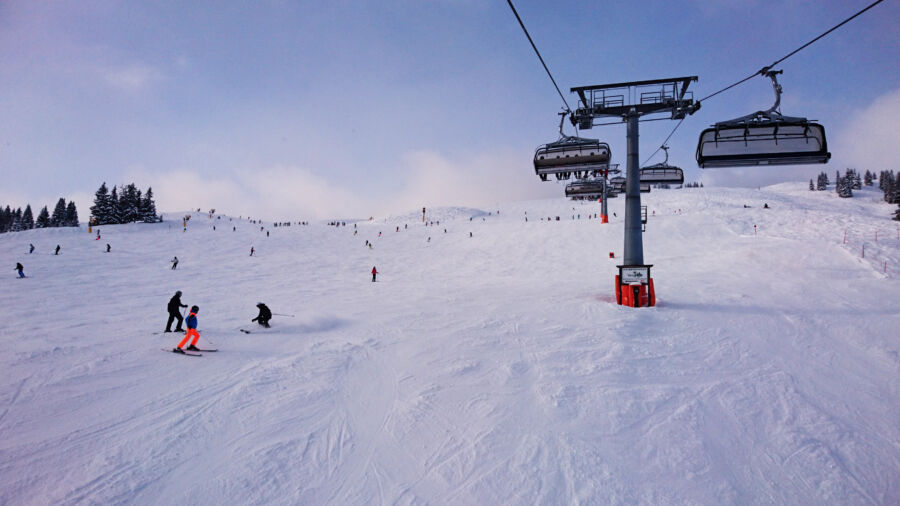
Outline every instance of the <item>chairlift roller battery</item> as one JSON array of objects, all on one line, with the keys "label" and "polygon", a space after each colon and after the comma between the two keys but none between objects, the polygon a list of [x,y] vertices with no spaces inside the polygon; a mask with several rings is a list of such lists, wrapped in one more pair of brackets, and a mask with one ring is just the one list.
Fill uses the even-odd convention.
[{"label": "chairlift roller battery", "polygon": [[666,156],[665,160],[661,163],[642,168],[640,171],[640,180],[642,184],[684,184],[684,178],[683,171],[681,168],[674,166],[668,164],[668,146],[662,146]]},{"label": "chairlift roller battery", "polygon": [[776,97],[774,105],[769,109],[731,120],[717,123],[700,134],[696,155],[698,166],[704,168],[734,167],[768,165],[791,165],[827,163],[831,156],[828,151],[824,126],[808,118],[784,116],[778,111],[782,89],[775,76],[783,71],[767,71],[763,75],[771,79]]}]

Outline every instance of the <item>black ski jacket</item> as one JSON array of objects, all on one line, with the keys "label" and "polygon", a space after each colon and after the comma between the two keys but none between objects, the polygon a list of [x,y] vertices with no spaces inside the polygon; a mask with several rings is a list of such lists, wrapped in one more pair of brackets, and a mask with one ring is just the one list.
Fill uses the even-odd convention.
[{"label": "black ski jacket", "polygon": [[170,300],[168,304],[168,313],[180,314],[180,310],[179,308],[183,307],[187,307],[187,305],[181,303],[180,296],[175,294]]},{"label": "black ski jacket", "polygon": [[266,305],[263,304],[258,306],[259,310],[259,315],[251,321],[267,321],[272,318],[272,314],[270,310]]}]

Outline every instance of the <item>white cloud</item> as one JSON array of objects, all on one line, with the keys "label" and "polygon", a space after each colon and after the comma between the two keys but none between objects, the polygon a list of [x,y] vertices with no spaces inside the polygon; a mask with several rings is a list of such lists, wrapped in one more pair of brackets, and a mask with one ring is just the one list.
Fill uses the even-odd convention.
[{"label": "white cloud", "polygon": [[108,68],[103,71],[103,78],[107,84],[117,89],[127,92],[134,92],[139,91],[163,79],[163,73],[155,67],[139,63],[117,68]]},{"label": "white cloud", "polygon": [[837,133],[834,140],[829,142],[829,149],[833,154],[833,161],[838,168],[853,167],[863,170],[895,170],[900,168],[900,131],[895,124],[900,113],[900,88],[877,98],[870,105],[853,116],[843,129]]},{"label": "white cloud", "polygon": [[248,169],[213,178],[189,170],[173,171],[165,173],[152,173],[142,170],[133,170],[127,180],[136,182],[142,190],[152,185],[158,210],[162,212],[173,212],[199,208],[205,210],[214,208],[220,213],[257,217],[274,220],[295,220],[360,217],[371,214],[371,205],[366,204],[366,200],[346,189],[332,185],[321,178],[304,169],[291,167],[274,167],[260,170]]},{"label": "white cloud", "polygon": [[563,195],[563,187],[552,183],[542,183],[534,173],[530,157],[519,152],[505,151],[478,154],[452,159],[434,151],[423,150],[406,153],[402,158],[408,175],[397,195],[392,198],[384,211],[401,212],[424,206],[482,206],[505,201],[529,199]]},{"label": "white cloud", "polygon": [[530,157],[519,152],[503,152],[465,156],[454,159],[433,151],[414,151],[404,155],[401,162],[404,168],[394,191],[360,189],[357,181],[337,182],[329,181],[303,168],[284,166],[233,171],[211,177],[192,170],[181,170],[162,173],[133,167],[123,181],[134,182],[142,189],[152,186],[159,211],[167,212],[215,208],[218,212],[277,220],[362,218],[405,212],[424,206],[488,206],[504,201],[563,196],[563,186],[553,183],[542,183],[533,173]]}]

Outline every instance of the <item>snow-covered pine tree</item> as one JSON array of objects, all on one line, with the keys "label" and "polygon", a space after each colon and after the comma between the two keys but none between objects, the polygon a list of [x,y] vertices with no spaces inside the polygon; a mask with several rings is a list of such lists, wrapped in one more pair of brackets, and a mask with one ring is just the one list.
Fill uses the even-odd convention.
[{"label": "snow-covered pine tree", "polygon": [[814,186],[813,181],[811,178],[809,181],[809,190],[811,191],[815,191],[815,187]]},{"label": "snow-covered pine tree", "polygon": [[134,184],[130,185],[133,189],[133,199],[131,203],[132,222],[139,222],[143,221],[143,216],[141,211],[142,201],[143,199],[141,190],[136,188]]},{"label": "snow-covered pine tree", "polygon": [[827,177],[825,176],[824,172],[823,172],[818,175],[817,180],[816,188],[818,191],[822,191],[826,189],[827,185],[826,181]]},{"label": "snow-covered pine tree", "polygon": [[29,230],[34,228],[34,220],[30,204],[27,204],[25,209],[23,213],[22,219],[21,226],[23,230]]},{"label": "snow-covered pine tree", "polygon": [[872,186],[873,184],[873,174],[868,170],[866,170],[864,177],[864,182],[865,186]]},{"label": "snow-covered pine tree", "polygon": [[22,230],[22,218],[23,212],[21,208],[17,208],[13,215],[13,219],[11,229],[14,232],[18,232]]},{"label": "snow-covered pine tree", "polygon": [[146,223],[150,223],[159,221],[156,211],[155,203],[153,197],[152,187],[149,187],[141,202],[141,212],[142,220]]},{"label": "snow-covered pine tree", "polygon": [[118,196],[118,211],[119,223],[131,223],[138,220],[139,216],[139,193],[134,183],[122,186]]},{"label": "snow-covered pine tree", "polygon": [[79,223],[77,211],[74,201],[69,201],[66,208],[65,218],[65,222],[64,226],[73,227],[78,227]]},{"label": "snow-covered pine tree", "polygon": [[0,233],[8,232],[11,224],[11,211],[8,204],[5,209],[0,209]]},{"label": "snow-covered pine tree", "polygon": [[90,207],[91,216],[96,219],[97,223],[101,225],[110,223],[111,215],[111,208],[109,191],[104,181],[95,193],[94,204]]},{"label": "snow-covered pine tree", "polygon": [[120,203],[120,198],[118,192],[117,187],[113,186],[110,195],[110,221],[107,223],[114,224],[118,224],[123,223],[122,218]]},{"label": "snow-covered pine tree", "polygon": [[[822,173],[825,186],[827,187],[828,184],[830,184],[830,182],[828,178],[827,173],[823,171]],[[823,189],[825,189],[824,187]]]},{"label": "snow-covered pine tree", "polygon": [[895,210],[893,220],[900,221],[900,203],[898,203],[898,208],[899,209]]},{"label": "snow-covered pine tree", "polygon": [[879,186],[883,193],[883,197],[884,201],[891,203],[893,193],[895,184],[895,180],[894,176],[893,171],[882,171]]},{"label": "snow-covered pine tree", "polygon": [[65,222],[66,203],[64,199],[60,198],[57,203],[53,212],[50,219],[50,227],[57,227],[64,226]]},{"label": "snow-covered pine tree", "polygon": [[853,182],[852,189],[858,190],[862,188],[862,181],[858,171],[854,170],[853,177]]},{"label": "snow-covered pine tree", "polygon": [[893,203],[900,204],[900,183],[895,179],[892,183],[891,187],[890,200],[888,200],[889,203]]},{"label": "snow-covered pine tree", "polygon": [[35,228],[46,228],[50,226],[50,217],[47,206],[43,206],[36,220]]},{"label": "snow-covered pine tree", "polygon": [[838,195],[842,198],[849,198],[853,196],[852,192],[853,182],[853,177],[851,173],[842,178],[839,178],[839,181],[837,185],[837,191]]}]

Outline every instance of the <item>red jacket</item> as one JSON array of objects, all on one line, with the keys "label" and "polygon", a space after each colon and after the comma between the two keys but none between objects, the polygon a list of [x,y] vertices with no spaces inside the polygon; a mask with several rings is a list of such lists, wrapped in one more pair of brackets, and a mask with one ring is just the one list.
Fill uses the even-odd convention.
[{"label": "red jacket", "polygon": [[373,265],[373,268],[371,272],[373,274],[377,274],[377,271],[375,267]]}]

